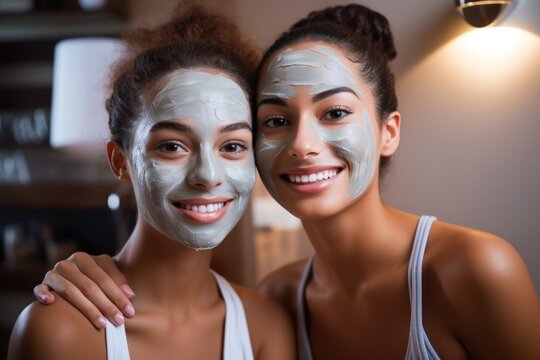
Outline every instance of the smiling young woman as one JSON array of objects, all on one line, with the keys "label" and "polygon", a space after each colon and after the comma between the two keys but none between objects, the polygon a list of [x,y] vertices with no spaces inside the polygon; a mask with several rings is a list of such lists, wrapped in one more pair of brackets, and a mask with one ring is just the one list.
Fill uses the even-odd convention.
[{"label": "smiling young woman", "polygon": [[250,107],[250,86],[255,68],[256,51],[243,40],[237,27],[224,17],[197,6],[182,6],[170,22],[154,29],[140,32],[130,41],[131,51],[119,68],[107,105],[111,138],[107,144],[107,156],[114,176],[133,186],[138,212],[136,226],[115,260],[139,296],[123,309],[129,316],[136,307],[139,315],[126,323],[119,313],[111,319],[118,327],[101,317],[94,319],[97,326],[106,330],[97,332],[77,309],[63,299],[46,309],[38,303],[30,304],[19,316],[10,339],[8,359],[159,359],[179,357],[198,359],[292,359],[294,355],[293,331],[286,313],[274,300],[253,290],[233,285],[210,269],[211,249],[218,246],[241,218],[255,182],[255,166],[252,143],[252,123]]}]

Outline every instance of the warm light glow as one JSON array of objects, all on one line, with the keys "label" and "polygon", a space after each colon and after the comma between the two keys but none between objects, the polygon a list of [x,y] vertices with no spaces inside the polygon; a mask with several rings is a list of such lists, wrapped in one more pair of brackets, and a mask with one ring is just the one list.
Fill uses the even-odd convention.
[{"label": "warm light glow", "polygon": [[508,27],[493,27],[473,30],[462,35],[447,45],[441,50],[448,63],[448,68],[456,76],[471,83],[476,82],[486,86],[498,84],[509,84],[532,71],[537,71],[538,63],[538,54],[540,54],[540,38],[526,31]]}]

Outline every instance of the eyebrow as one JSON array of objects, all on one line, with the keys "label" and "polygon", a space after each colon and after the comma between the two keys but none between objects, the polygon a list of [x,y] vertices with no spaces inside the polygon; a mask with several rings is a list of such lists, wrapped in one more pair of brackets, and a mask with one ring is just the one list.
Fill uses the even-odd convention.
[{"label": "eyebrow", "polygon": [[[323,99],[341,92],[347,92],[352,94],[359,98],[358,94],[355,91],[348,87],[340,87],[332,89],[316,94],[312,99],[312,103],[314,103],[323,100]],[[268,104],[283,106],[288,106],[285,100],[275,97],[277,98],[269,98],[261,100],[257,106],[258,109],[261,105]]]},{"label": "eyebrow", "polygon": [[[150,131],[153,132],[162,129],[171,129],[176,131],[185,132],[192,132],[192,127],[180,123],[169,121],[164,121],[154,124]],[[251,126],[246,122],[242,121],[224,126],[220,130],[222,133],[226,132],[230,132],[243,129],[246,129],[252,132]]]},{"label": "eyebrow", "polygon": [[250,130],[248,131],[252,132],[252,127],[246,122],[242,122],[244,121],[240,122],[239,122],[227,125],[221,128],[220,132],[222,133],[226,132],[230,132],[243,129]]},{"label": "eyebrow", "polygon": [[348,87],[340,87],[332,89],[316,94],[312,99],[312,103],[314,103],[322,100],[338,93],[346,92],[351,93],[354,95],[358,98],[360,97],[358,95],[355,91]]},{"label": "eyebrow", "polygon": [[258,104],[257,107],[258,109],[261,105],[268,104],[282,106],[287,106],[286,101],[280,98],[274,97],[273,98],[269,98],[261,100]]},{"label": "eyebrow", "polygon": [[160,122],[153,125],[150,131],[151,132],[162,129],[170,129],[182,132],[191,132],[191,127],[186,125],[175,122],[169,121],[162,121],[164,122]]}]

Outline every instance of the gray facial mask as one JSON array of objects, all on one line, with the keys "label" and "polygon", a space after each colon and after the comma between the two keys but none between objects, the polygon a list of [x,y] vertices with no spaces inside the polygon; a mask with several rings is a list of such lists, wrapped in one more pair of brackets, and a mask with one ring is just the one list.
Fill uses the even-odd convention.
[{"label": "gray facial mask", "polygon": [[[133,149],[130,157],[133,174],[135,195],[141,212],[150,223],[163,234],[184,245],[194,249],[209,249],[218,245],[239,221],[246,207],[252,189],[255,183],[255,167],[251,149],[249,159],[234,161],[222,158],[216,148],[215,139],[223,126],[240,121],[246,121],[251,124],[251,116],[248,99],[239,85],[227,77],[198,70],[181,70],[176,72],[154,98],[149,108],[148,115],[138,124],[133,137]],[[152,127],[161,121],[171,121],[176,119],[186,120],[199,144],[192,149],[187,161],[181,164],[161,162],[147,156],[147,145]],[[182,214],[173,204],[195,198],[224,198],[232,200],[224,216],[216,222],[205,224],[198,223]],[[210,183],[221,184],[208,190],[192,185],[198,183]]]},{"label": "gray facial mask", "polygon": [[[325,91],[341,87],[348,87],[362,99],[362,93],[358,85],[355,81],[355,76],[331,48],[319,45],[312,48],[299,50],[287,49],[275,58],[269,66],[261,88],[260,99],[277,97],[289,100],[297,94],[297,86],[308,86],[308,95],[315,95]],[[377,148],[376,147],[376,134],[368,112],[364,111],[358,122],[350,123],[336,129],[329,129],[320,125],[315,118],[311,123],[311,130],[315,138],[330,145],[340,157],[346,161],[350,170],[351,182],[350,195],[353,200],[360,197],[365,191],[371,182],[375,173]],[[280,202],[279,196],[271,176],[271,170],[275,160],[291,143],[295,137],[295,133],[291,132],[286,138],[275,141],[265,138],[263,134],[259,132],[255,149],[259,172],[263,181],[271,194]]]},{"label": "gray facial mask", "polygon": [[[314,121],[311,125],[311,131],[318,140],[331,146],[340,157],[346,161],[350,169],[351,179],[350,195],[353,200],[360,197],[368,187],[375,173],[376,157],[375,131],[367,111],[363,112],[363,121],[348,124],[334,130],[324,128]],[[264,135],[259,135],[255,151],[257,156],[259,173],[265,185],[271,194],[279,201],[280,197],[271,176],[271,171],[274,161],[291,143],[296,135],[292,131],[287,137],[276,141],[265,138]]]},{"label": "gray facial mask", "polygon": [[296,86],[309,86],[308,94],[313,95],[339,87],[348,87],[356,92],[360,98],[362,93],[350,71],[336,54],[334,50],[326,46],[319,45],[308,49],[297,50],[287,49],[275,58],[269,66],[260,91],[259,98],[262,99],[270,97],[276,97],[284,99],[290,99],[297,94]]}]

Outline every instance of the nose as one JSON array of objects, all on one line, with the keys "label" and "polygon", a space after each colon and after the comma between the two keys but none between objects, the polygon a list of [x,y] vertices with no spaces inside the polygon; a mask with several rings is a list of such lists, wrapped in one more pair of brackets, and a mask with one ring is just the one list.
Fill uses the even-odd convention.
[{"label": "nose", "polygon": [[319,154],[322,150],[322,143],[321,138],[312,119],[301,119],[297,124],[294,134],[288,146],[288,154],[293,157],[303,160]]},{"label": "nose", "polygon": [[191,170],[188,176],[188,181],[191,186],[209,190],[222,184],[223,180],[223,168],[216,158],[213,152],[212,147],[205,144],[201,144],[199,153],[195,157]]}]

